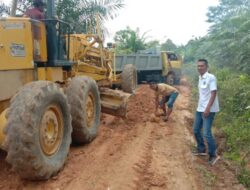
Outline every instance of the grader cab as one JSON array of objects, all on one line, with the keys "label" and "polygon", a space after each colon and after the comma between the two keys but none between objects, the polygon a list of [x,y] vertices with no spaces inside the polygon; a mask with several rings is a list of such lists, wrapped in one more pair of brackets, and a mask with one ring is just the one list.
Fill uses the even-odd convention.
[{"label": "grader cab", "polygon": [[[47,4],[47,16],[45,20],[39,21],[28,18],[12,17],[0,18],[0,134],[0,147],[7,152],[7,160],[16,172],[23,178],[35,180],[47,179],[59,172],[65,163],[71,142],[79,144],[91,142],[97,135],[101,111],[107,113],[119,116],[126,116],[126,104],[131,92],[136,88],[136,70],[131,64],[126,67],[121,75],[115,75],[113,58],[114,54],[111,49],[104,48],[99,35],[81,34],[70,34],[66,27],[60,27],[63,25],[68,26],[68,24],[56,18],[53,14],[54,1],[50,0]],[[112,89],[113,84],[120,84],[126,93],[122,91]]]}]

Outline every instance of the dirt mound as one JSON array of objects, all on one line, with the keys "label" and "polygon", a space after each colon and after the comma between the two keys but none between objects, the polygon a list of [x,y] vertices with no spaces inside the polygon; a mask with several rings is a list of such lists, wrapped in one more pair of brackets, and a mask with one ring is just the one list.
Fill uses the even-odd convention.
[{"label": "dirt mound", "polygon": [[155,96],[154,91],[149,88],[149,85],[142,85],[130,99],[129,98],[128,106],[127,121],[138,122],[145,122],[149,120],[150,120],[150,115],[152,115],[155,111]]}]

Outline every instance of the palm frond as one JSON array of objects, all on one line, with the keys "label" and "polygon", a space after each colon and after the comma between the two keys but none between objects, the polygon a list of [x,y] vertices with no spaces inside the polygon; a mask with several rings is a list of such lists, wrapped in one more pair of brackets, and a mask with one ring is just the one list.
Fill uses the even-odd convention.
[{"label": "palm frond", "polygon": [[3,3],[1,3],[0,6],[0,16],[9,15],[10,13],[10,7]]}]

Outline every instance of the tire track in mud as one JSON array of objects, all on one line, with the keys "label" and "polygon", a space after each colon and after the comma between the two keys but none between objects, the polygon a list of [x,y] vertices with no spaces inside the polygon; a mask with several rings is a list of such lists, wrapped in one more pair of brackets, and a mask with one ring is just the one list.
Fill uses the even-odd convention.
[{"label": "tire track in mud", "polygon": [[166,179],[162,176],[158,175],[156,172],[151,169],[152,167],[153,155],[155,150],[154,149],[154,143],[159,137],[161,138],[156,130],[158,126],[154,123],[150,123],[151,129],[151,130],[149,138],[145,141],[145,145],[143,150],[143,154],[141,156],[140,160],[136,163],[135,163],[133,168],[137,173],[137,179],[133,181],[135,186],[131,189],[136,190],[145,189],[149,189],[152,187],[160,187],[164,188],[165,186],[165,181]]},{"label": "tire track in mud", "polygon": [[184,94],[180,94],[180,96],[176,103],[174,112],[171,116],[170,120],[166,123],[156,119],[155,123],[150,123],[154,130],[153,130],[150,143],[145,152],[144,160],[143,164],[139,165],[138,175],[140,180],[135,184],[137,185],[135,189],[148,189],[152,190],[167,189],[200,189],[201,186],[198,177],[199,175],[193,170],[194,168],[192,163],[193,161],[192,155],[190,155],[189,143],[192,138],[188,132],[186,128],[191,116],[188,110],[187,99],[183,98]]},{"label": "tire track in mud", "polygon": [[139,161],[135,163],[133,167],[137,174],[135,179],[133,180],[133,184],[132,189],[136,189],[134,190],[141,189],[145,185],[145,181],[147,181],[148,175],[148,168],[149,168],[152,161],[152,146],[154,137],[154,133],[152,129],[149,136],[145,141],[145,145],[144,143],[142,155],[140,155]]},{"label": "tire track in mud", "polygon": [[122,141],[130,144],[124,144],[119,148],[120,152],[116,153],[112,161],[107,168],[107,173],[112,173],[112,174],[103,178],[102,181],[106,181],[106,184],[101,186],[99,185],[94,189],[114,189],[129,190],[138,189],[139,186],[144,180],[143,176],[141,176],[145,171],[148,165],[151,161],[151,156],[150,158],[151,153],[153,138],[152,139],[153,133],[153,129],[149,122],[144,123],[136,124],[130,134],[128,134],[129,138],[130,136],[129,141]]}]

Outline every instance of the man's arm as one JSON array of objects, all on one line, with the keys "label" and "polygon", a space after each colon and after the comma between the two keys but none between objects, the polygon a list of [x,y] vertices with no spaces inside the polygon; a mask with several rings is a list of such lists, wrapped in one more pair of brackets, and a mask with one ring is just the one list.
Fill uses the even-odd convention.
[{"label": "man's arm", "polygon": [[205,116],[203,117],[208,117],[209,113],[210,113],[210,109],[214,102],[217,92],[217,90],[213,90],[212,92],[211,90],[211,96],[208,103],[206,108],[203,114]]}]

